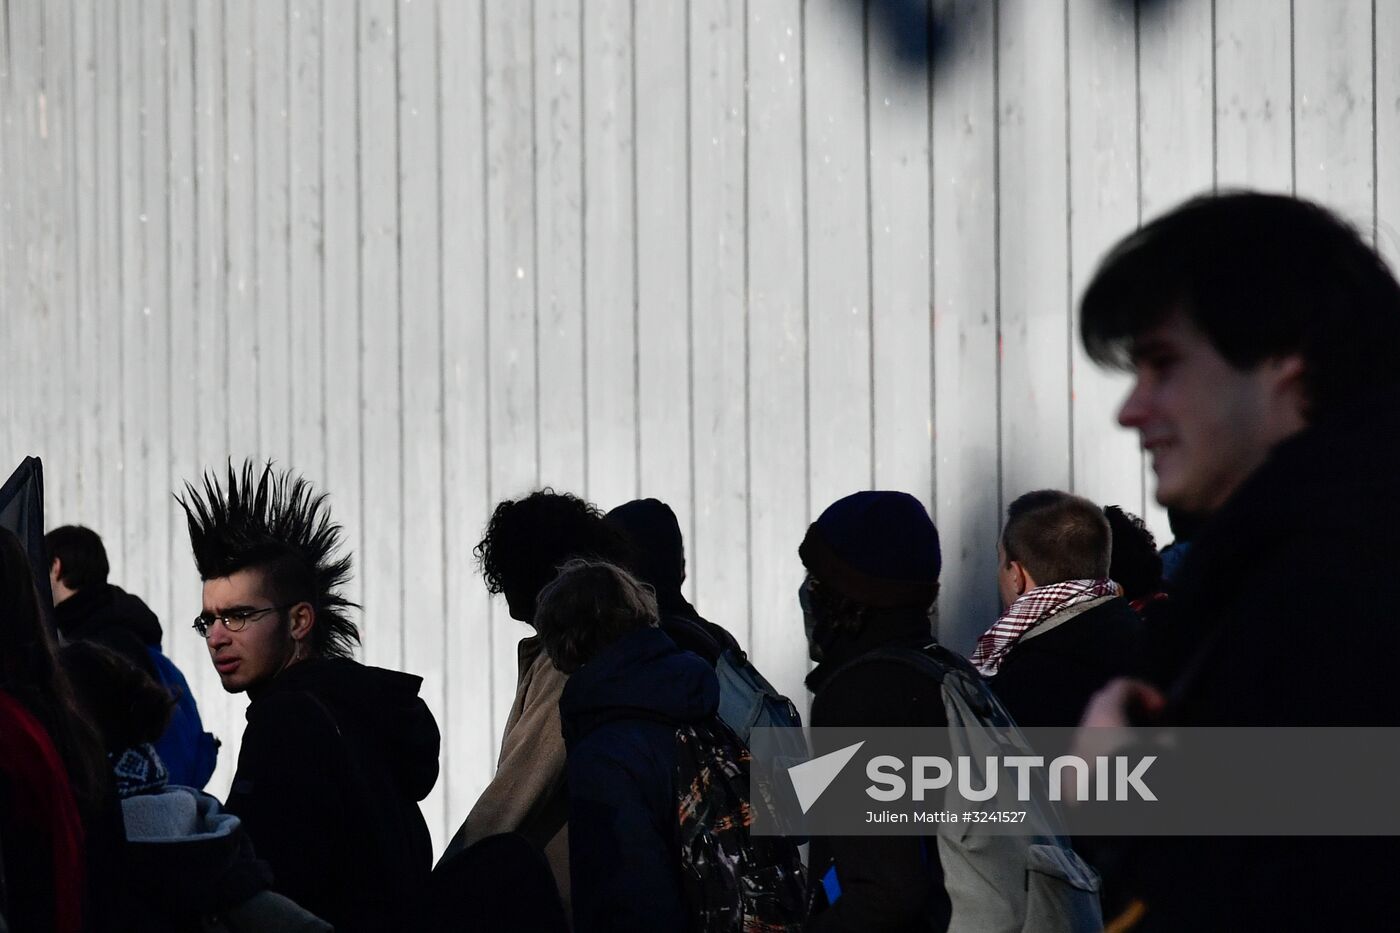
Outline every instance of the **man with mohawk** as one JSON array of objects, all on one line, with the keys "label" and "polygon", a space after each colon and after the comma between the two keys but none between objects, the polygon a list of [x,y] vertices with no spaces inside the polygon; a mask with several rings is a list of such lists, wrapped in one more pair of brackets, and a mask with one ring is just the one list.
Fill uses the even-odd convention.
[{"label": "man with mohawk", "polygon": [[342,529],[330,520],[324,499],[305,480],[267,465],[259,472],[249,460],[238,469],[231,463],[222,489],[217,476],[205,475],[202,491],[189,484],[179,501],[186,514],[196,565],[203,582],[203,609],[193,625],[204,638],[225,691],[248,693],[247,724],[226,809],[241,818],[259,857],[271,864],[275,889],[347,933],[417,929],[432,861],[431,839],[418,805],[437,781],[440,736],[434,718],[418,694],[420,677],[361,665],[350,656],[360,634],[346,612],[355,607],[339,591],[350,575],[350,556],[338,553]]}]

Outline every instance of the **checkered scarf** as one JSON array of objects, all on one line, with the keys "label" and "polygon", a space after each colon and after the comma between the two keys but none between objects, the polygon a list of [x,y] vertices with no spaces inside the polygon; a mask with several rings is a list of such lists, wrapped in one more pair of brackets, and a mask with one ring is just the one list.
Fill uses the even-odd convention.
[{"label": "checkered scarf", "polygon": [[1108,579],[1076,579],[1034,588],[1021,595],[991,627],[980,636],[971,659],[974,666],[985,676],[995,676],[1010,649],[1029,631],[1048,618],[1072,606],[1105,596],[1116,596],[1122,594],[1119,585]]}]

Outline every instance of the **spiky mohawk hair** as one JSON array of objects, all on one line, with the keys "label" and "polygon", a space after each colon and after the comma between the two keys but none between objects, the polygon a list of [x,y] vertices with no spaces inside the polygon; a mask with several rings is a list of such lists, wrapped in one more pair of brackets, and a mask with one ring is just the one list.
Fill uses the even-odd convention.
[{"label": "spiky mohawk hair", "polygon": [[230,459],[225,486],[221,490],[216,473],[203,474],[203,493],[187,481],[184,496],[176,496],[186,515],[196,565],[202,580],[221,578],[251,567],[263,569],[278,602],[305,601],[313,605],[316,615],[311,634],[312,650],[323,656],[349,656],[359,640],[358,629],[346,614],[349,608],[360,608],[337,592],[351,577],[351,557],[347,554],[338,555],[343,529],[329,519],[325,493],[316,494],[306,480],[287,471],[274,472],[271,460],[257,473],[251,459],[236,469]]}]

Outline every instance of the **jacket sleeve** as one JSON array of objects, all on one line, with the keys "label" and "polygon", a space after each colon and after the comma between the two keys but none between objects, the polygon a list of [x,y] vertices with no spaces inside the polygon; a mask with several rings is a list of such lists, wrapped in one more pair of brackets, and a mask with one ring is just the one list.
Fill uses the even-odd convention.
[{"label": "jacket sleeve", "polygon": [[651,745],[634,741],[605,726],[574,747],[567,766],[570,801],[569,833],[574,933],[601,931],[648,933],[658,930],[683,930],[689,928],[679,876],[672,770]]}]

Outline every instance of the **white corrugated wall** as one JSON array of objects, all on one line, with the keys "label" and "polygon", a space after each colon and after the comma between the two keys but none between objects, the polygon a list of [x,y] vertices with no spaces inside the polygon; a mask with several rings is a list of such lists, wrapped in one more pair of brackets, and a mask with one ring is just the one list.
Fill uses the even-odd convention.
[{"label": "white corrugated wall", "polygon": [[1353,219],[1395,260],[1400,209],[1400,4],[1386,0],[1009,0],[954,4],[949,44],[932,70],[895,63],[879,15],[850,0],[4,0],[0,158],[0,462],[43,456],[51,523],[84,522],[105,536],[116,581],[150,601],[226,752],[212,789],[228,786],[244,701],[223,695],[187,622],[199,609],[199,586],[171,491],[228,457],[277,458],[327,490],[356,557],[367,661],[417,671],[444,733],[443,777],[425,809],[440,847],[488,779],[515,678],[514,645],[524,630],[486,597],[470,553],[494,502],[548,483],[610,506],[640,494],[669,500],[687,532],[691,593],[704,614],[731,627],[780,687],[805,700],[796,546],[809,519],[835,497],[867,486],[906,488],[928,502],[944,537],[943,630],[962,648],[995,614],[994,555],[999,512],[1020,491],[1054,485],[1143,512],[1166,534],[1134,437],[1112,425],[1125,380],[1090,366],[1073,338],[1073,303],[1106,247],[1140,222],[1195,192],[1242,184],[1317,197]]}]

